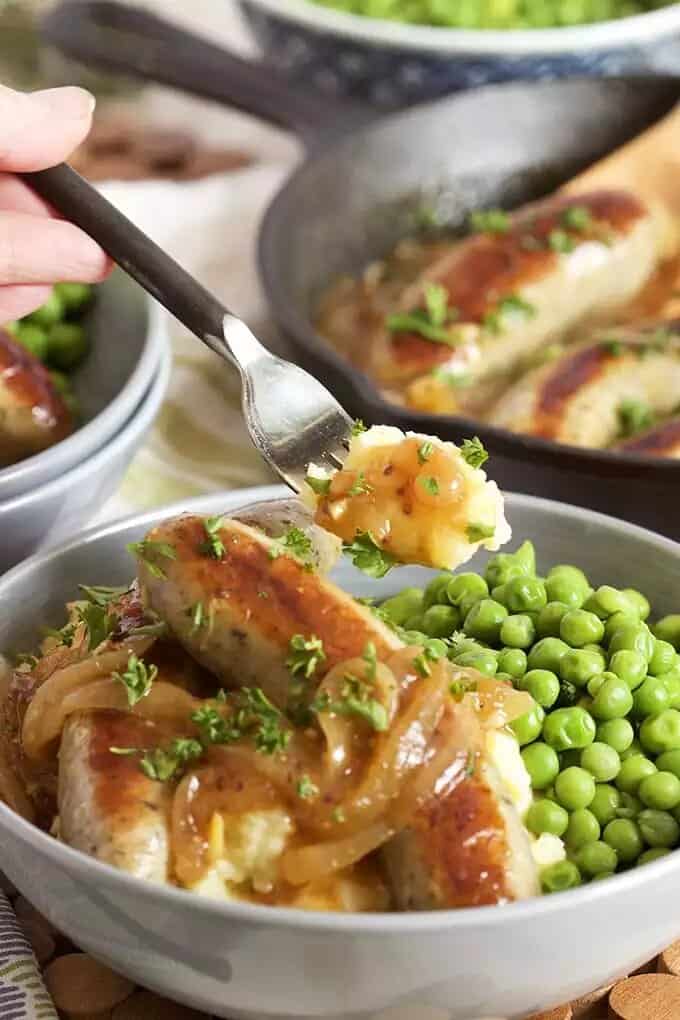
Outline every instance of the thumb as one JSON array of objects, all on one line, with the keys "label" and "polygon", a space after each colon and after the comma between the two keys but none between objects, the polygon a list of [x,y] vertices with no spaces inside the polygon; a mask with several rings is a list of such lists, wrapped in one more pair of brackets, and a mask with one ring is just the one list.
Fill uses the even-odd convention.
[{"label": "thumb", "polygon": [[95,98],[84,89],[73,87],[44,90],[32,93],[18,92],[0,85],[0,171],[18,172],[40,170],[56,164],[66,159],[88,134],[95,105]]}]

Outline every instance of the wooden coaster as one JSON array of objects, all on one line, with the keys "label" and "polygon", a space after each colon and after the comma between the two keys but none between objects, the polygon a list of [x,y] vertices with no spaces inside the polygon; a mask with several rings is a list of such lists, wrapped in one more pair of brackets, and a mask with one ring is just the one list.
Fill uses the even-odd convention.
[{"label": "wooden coaster", "polygon": [[46,968],[44,974],[46,986],[57,1008],[72,1017],[79,1018],[92,1014],[105,1013],[129,997],[135,988],[134,984],[84,953],[72,953],[53,960]]},{"label": "wooden coaster", "polygon": [[657,965],[657,969],[659,973],[666,973],[680,978],[680,941],[674,943],[658,956]]},{"label": "wooden coaster", "polygon": [[609,985],[597,989],[590,993],[571,1002],[572,1012],[574,1020],[599,1020],[599,1017],[606,1016],[607,1008],[607,999],[611,990],[615,986]]},{"label": "wooden coaster", "polygon": [[198,1012],[192,1008],[178,1004],[145,990],[139,990],[113,1010],[112,1020],[156,1020],[206,1020],[206,1015]]},{"label": "wooden coaster", "polygon": [[680,1016],[680,978],[667,974],[641,974],[622,981],[612,990],[609,1000],[609,1020],[678,1020]]},{"label": "wooden coaster", "polygon": [[565,1004],[546,1012],[542,1012],[538,1014],[534,1014],[526,1020],[572,1020],[573,1014],[571,1004]]}]

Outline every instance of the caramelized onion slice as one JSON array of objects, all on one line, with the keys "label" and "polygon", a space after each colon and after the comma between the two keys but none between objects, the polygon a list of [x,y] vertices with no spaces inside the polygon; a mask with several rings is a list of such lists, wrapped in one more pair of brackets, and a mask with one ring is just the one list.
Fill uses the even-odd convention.
[{"label": "caramelized onion slice", "polygon": [[281,862],[281,872],[284,879],[293,885],[301,885],[321,879],[349,867],[365,857],[390,839],[394,834],[394,830],[386,821],[378,821],[367,828],[340,840],[330,841],[292,849],[285,852]]}]

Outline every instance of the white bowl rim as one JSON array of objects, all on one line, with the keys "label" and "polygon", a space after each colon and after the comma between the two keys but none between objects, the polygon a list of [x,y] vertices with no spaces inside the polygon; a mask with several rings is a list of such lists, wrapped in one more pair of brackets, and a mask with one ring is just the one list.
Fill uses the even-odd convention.
[{"label": "white bowl rim", "polygon": [[[676,851],[644,866],[576,889],[495,907],[479,907],[407,913],[338,914],[243,903],[214,901],[176,887],[157,884],[127,874],[60,842],[0,803],[0,833],[4,829],[48,856],[56,866],[78,872],[78,880],[97,887],[102,885],[134,895],[150,896],[169,909],[179,908],[258,926],[381,936],[439,932],[446,929],[482,928],[519,922],[528,923],[547,912],[566,913],[614,894],[632,893],[680,868],[680,852]],[[64,554],[131,526],[143,528],[153,524],[161,514],[170,516],[184,512],[221,512],[254,502],[291,494],[287,488],[275,485],[241,489],[194,498],[94,527],[42,553],[35,554],[0,577],[0,597],[4,584]],[[509,505],[520,511],[530,507],[555,512],[578,521],[604,524],[615,531],[630,533],[650,543],[661,554],[670,554],[680,558],[680,544],[638,526],[573,505],[514,493],[505,493]]]},{"label": "white bowl rim", "polygon": [[[38,490],[30,488],[32,475],[41,473],[48,457],[57,449],[62,456],[68,456],[71,449],[86,443],[95,431],[105,432],[110,439],[115,433],[115,422],[119,419],[122,405],[128,405],[130,415],[119,422],[121,427],[134,414],[143,395],[147,390],[160,361],[164,333],[161,326],[164,313],[158,303],[147,297],[146,301],[147,315],[147,327],[141,354],[128,380],[106,407],[60,442],[32,456],[0,470],[0,496],[3,484],[23,486],[18,497]],[[96,443],[89,453],[97,452],[101,444]],[[4,505],[0,497],[0,506]],[[78,460],[72,466],[77,466]]]},{"label": "white bowl rim", "polygon": [[609,51],[629,47],[638,48],[680,29],[680,3],[676,2],[664,8],[615,20],[561,28],[502,30],[480,30],[447,28],[386,21],[351,14],[316,5],[309,0],[247,0],[250,4],[261,7],[275,17],[318,32],[325,31],[367,45],[443,55],[490,56],[516,58],[527,56],[555,55],[598,50]]},{"label": "white bowl rim", "polygon": [[[142,431],[150,425],[159,409],[164,397],[170,377],[172,364],[172,352],[167,335],[165,341],[161,346],[155,373],[128,419],[107,443],[83,461],[79,462],[62,474],[27,492],[6,501],[0,502],[0,525],[5,514],[10,515],[25,509],[30,512],[31,505],[42,500],[48,500],[63,489],[81,484],[84,478],[97,471],[102,464],[108,462],[129,439],[130,435]],[[1,583],[10,571],[0,577]]]}]

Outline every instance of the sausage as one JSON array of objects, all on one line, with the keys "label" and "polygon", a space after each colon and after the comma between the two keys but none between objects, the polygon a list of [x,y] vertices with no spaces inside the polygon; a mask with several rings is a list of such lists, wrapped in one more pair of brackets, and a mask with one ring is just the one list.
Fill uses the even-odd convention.
[{"label": "sausage", "polygon": [[151,748],[163,743],[154,724],[135,716],[113,711],[81,712],[70,717],[65,724],[60,747],[58,792],[59,836],[67,844],[138,877],[161,883],[168,881],[170,853],[169,825],[172,791],[167,784],[147,778],[140,769],[138,756],[115,755],[109,748]]},{"label": "sausage", "polygon": [[[227,687],[258,686],[279,706],[286,705],[290,674],[286,664],[291,636],[298,634],[323,636],[327,669],[342,661],[362,654],[368,641],[373,641],[379,656],[402,646],[397,636],[365,607],[297,559],[281,552],[282,546],[255,529],[234,520],[224,520],[218,533],[226,551],[220,560],[205,552],[206,533],[204,519],[191,514],[161,523],[146,536],[151,550],[156,542],[171,548],[174,558],[160,557],[155,566],[140,556],[138,564],[139,577],[149,606],[167,623],[177,640]],[[195,606],[201,605],[202,626],[195,626]]]},{"label": "sausage", "polygon": [[615,441],[620,433],[620,409],[626,400],[642,401],[658,415],[668,415],[680,404],[680,324],[676,322],[663,327],[651,326],[638,332],[617,330],[569,348],[557,359],[528,373],[506,392],[493,408],[488,419],[492,424],[559,442],[588,447],[604,447]]},{"label": "sausage", "polygon": [[0,329],[0,467],[7,466],[41,451],[66,437],[73,429],[72,417],[64,402],[57,392],[47,370],[39,361],[5,332]]},{"label": "sausage", "polygon": [[[562,335],[586,318],[601,316],[633,299],[649,278],[662,255],[667,233],[667,221],[628,192],[602,191],[577,196],[559,196],[525,207],[513,215],[505,233],[476,233],[457,244],[437,260],[404,292],[399,311],[404,313],[423,308],[426,285],[439,284],[445,289],[449,308],[456,316],[451,330],[456,347],[429,341],[415,332],[389,332],[383,326],[372,339],[368,374],[384,387],[404,390],[441,369],[468,376],[482,390],[471,389],[467,399],[471,407],[494,393],[493,381],[506,376],[547,342]],[[576,207],[585,211],[587,225],[573,228],[568,213]]]}]

